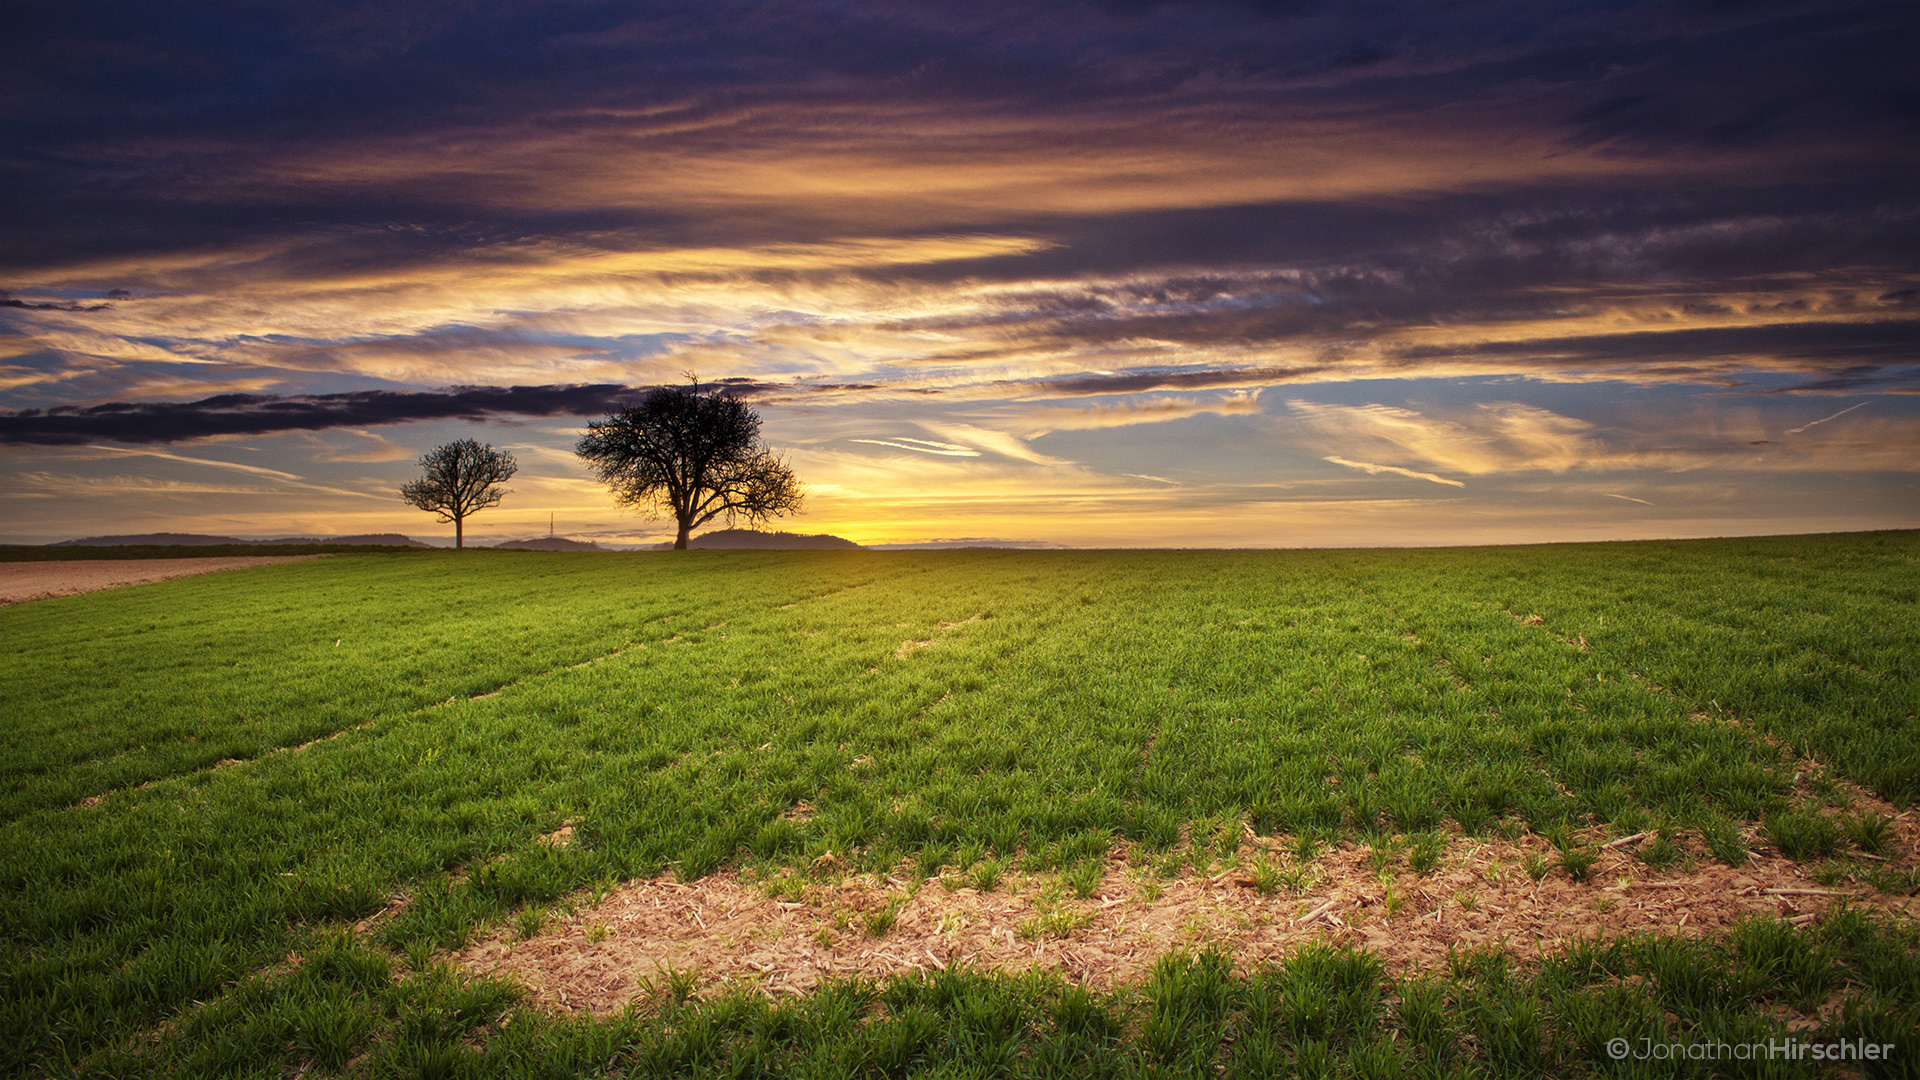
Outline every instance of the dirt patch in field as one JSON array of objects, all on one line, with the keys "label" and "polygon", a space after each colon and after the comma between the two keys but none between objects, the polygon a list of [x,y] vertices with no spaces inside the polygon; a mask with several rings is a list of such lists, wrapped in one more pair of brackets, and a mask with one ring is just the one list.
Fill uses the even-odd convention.
[{"label": "dirt patch in field", "polygon": [[[965,619],[951,622],[941,621],[938,625],[938,632],[934,638],[904,641],[893,653],[895,658],[903,658],[920,649],[931,647],[943,636],[954,628],[978,622],[985,617],[985,613],[977,613]],[[903,628],[909,624],[902,623],[898,625]]]},{"label": "dirt patch in field", "polygon": [[[878,978],[958,964],[1012,970],[1045,967],[1097,988],[1139,981],[1167,953],[1219,945],[1244,967],[1321,938],[1377,951],[1394,972],[1444,965],[1449,951],[1494,947],[1526,961],[1581,935],[1619,936],[1642,931],[1711,933],[1747,916],[1778,916],[1804,922],[1837,903],[1913,919],[1914,899],[1851,886],[1822,887],[1800,864],[1765,853],[1737,870],[1693,852],[1663,870],[1630,856],[1631,844],[1600,850],[1586,882],[1574,881],[1557,865],[1536,883],[1525,868],[1557,863],[1558,854],[1539,836],[1514,841],[1453,838],[1430,873],[1411,872],[1403,852],[1384,873],[1376,870],[1365,847],[1347,843],[1297,865],[1273,839],[1249,839],[1239,866],[1214,874],[1161,879],[1116,848],[1088,898],[1077,898],[1060,875],[1010,872],[994,891],[980,891],[959,875],[915,883],[904,865],[894,877],[854,876],[779,899],[734,871],[687,883],[661,878],[632,882],[556,915],[532,938],[505,929],[455,955],[469,969],[517,977],[548,1007],[606,1013],[659,990],[668,972],[694,973],[703,992],[743,982],[773,994],[805,994],[827,978]],[[1919,864],[1920,830],[1910,816],[1897,824],[1888,863],[1905,868]],[[1255,851],[1295,877],[1264,895],[1253,871]]]},{"label": "dirt patch in field", "polygon": [[277,563],[317,559],[318,555],[252,556],[127,560],[89,560],[0,563],[0,606],[195,575]]}]

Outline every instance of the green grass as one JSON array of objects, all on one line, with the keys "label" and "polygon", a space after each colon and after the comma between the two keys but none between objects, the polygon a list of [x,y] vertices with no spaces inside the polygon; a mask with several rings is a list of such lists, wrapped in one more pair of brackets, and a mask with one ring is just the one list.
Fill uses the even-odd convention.
[{"label": "green grass", "polygon": [[[479,552],[347,555],[0,609],[5,741],[0,746],[0,1071],[51,1070],[144,1046],[161,1023],[241,1010],[211,1038],[235,1040],[225,1061],[328,1062],[390,1030],[412,1054],[508,997],[407,961],[591,884],[670,870],[690,879],[731,863],[883,869],[908,858],[979,877],[1087,862],[1117,840],[1168,855],[1185,835],[1192,862],[1232,861],[1241,828],[1293,836],[1296,857],[1335,836],[1429,834],[1449,821],[1471,832],[1524,826],[1542,834],[1642,817],[1717,837],[1738,825],[1805,852],[1875,842],[1874,826],[1820,825],[1793,798],[1793,754],[1807,752],[1903,806],[1919,795],[1920,536],[1906,534],[1442,551],[539,554]],[[403,964],[383,980],[331,974],[293,999],[247,997],[286,956],[327,950]],[[1172,1010],[1158,1022],[1149,1058],[1175,1070],[1215,1013]],[[594,1045],[611,1031],[532,1020],[488,1044]],[[1405,1044],[1349,1046],[1331,1035],[1311,1040],[1341,1061],[1386,1070]],[[1486,1015],[1473,1046],[1507,1045],[1528,1022],[1512,1011]],[[401,915],[350,941],[339,931],[407,891]],[[564,819],[576,822],[572,846],[538,843]]]},{"label": "green grass", "polygon": [[[1496,950],[1457,955],[1449,969],[1392,977],[1379,957],[1361,949],[1318,944],[1238,969],[1220,952],[1167,955],[1142,985],[1100,994],[1047,974],[1010,975],[954,967],[877,983],[843,980],[796,1001],[737,991],[699,1002],[685,972],[662,972],[648,996],[623,1013],[600,1021],[555,1018],[524,1006],[516,987],[439,966],[398,971],[384,953],[339,933],[318,940],[295,972],[249,978],[206,1007],[191,1011],[155,1046],[101,1053],[90,1066],[99,1074],[278,1075],[295,1061],[372,1076],[514,1077],[747,1075],[885,1077],[909,1075],[1182,1077],[1230,1076],[1487,1077],[1665,1075],[1650,1046],[1756,1045],[1862,1039],[1892,1048],[1886,1068],[1868,1067],[1865,1076],[1905,1076],[1920,1053],[1920,945],[1910,924],[1877,923],[1843,912],[1807,928],[1757,920],[1710,939],[1656,936],[1577,941],[1533,965],[1510,965]],[[1730,1055],[1716,1075],[1827,1075],[1807,1060],[1735,1069]],[[1618,1038],[1644,1060],[1617,1063],[1606,1047]]]}]

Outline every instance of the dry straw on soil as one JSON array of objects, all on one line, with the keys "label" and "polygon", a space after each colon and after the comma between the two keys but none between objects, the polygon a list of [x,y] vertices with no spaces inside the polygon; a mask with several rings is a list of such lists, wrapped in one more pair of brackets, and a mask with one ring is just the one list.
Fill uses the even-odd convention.
[{"label": "dry straw on soil", "polygon": [[[1076,899],[1058,875],[1009,874],[996,890],[982,893],[957,876],[915,883],[904,865],[895,877],[849,876],[831,884],[810,884],[799,902],[769,897],[765,886],[728,871],[685,884],[664,877],[629,883],[555,918],[530,939],[505,930],[462,950],[455,959],[472,970],[518,977],[544,1005],[606,1014],[661,987],[668,972],[692,973],[706,991],[743,982],[773,994],[806,993],[827,978],[878,978],[958,964],[1009,970],[1046,968],[1095,987],[1140,981],[1159,958],[1175,950],[1222,946],[1244,966],[1321,938],[1373,949],[1395,972],[1443,965],[1450,951],[1492,946],[1529,960],[1575,937],[1657,931],[1708,933],[1754,915],[1807,920],[1837,903],[1913,919],[1912,898],[1816,884],[1805,867],[1765,851],[1738,870],[1712,861],[1697,849],[1665,871],[1652,869],[1629,854],[1630,844],[1601,849],[1585,883],[1556,868],[1538,883],[1522,870],[1529,856],[1553,865],[1557,853],[1537,835],[1504,842],[1452,837],[1434,870],[1422,876],[1399,865],[1376,873],[1366,847],[1344,843],[1303,865],[1302,888],[1261,895],[1249,870],[1259,850],[1282,866],[1279,843],[1248,835],[1237,867],[1215,874],[1161,879],[1116,848],[1089,898]],[[1905,814],[1893,825],[1889,866],[1906,869],[1920,863],[1920,822]]]}]

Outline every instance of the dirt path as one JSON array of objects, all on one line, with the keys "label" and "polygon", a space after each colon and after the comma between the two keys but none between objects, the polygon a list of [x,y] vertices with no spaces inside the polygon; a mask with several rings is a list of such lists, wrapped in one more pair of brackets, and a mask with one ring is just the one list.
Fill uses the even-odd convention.
[{"label": "dirt path", "polygon": [[126,560],[90,560],[0,563],[0,606],[174,578],[263,565],[320,558],[316,555],[225,557]]}]

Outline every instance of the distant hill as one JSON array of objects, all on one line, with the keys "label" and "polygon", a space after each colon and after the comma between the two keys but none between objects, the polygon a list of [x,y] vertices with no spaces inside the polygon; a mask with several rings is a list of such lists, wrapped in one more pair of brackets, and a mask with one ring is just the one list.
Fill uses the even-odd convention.
[{"label": "distant hill", "polygon": [[995,549],[1016,550],[1071,550],[1069,545],[1046,541],[985,538],[957,538],[904,543],[873,544],[867,546],[868,550],[885,551]]},{"label": "distant hill", "polygon": [[54,543],[47,546],[187,546],[230,545],[255,543],[232,537],[174,533],[150,533],[144,534],[88,537]]},{"label": "distant hill", "polygon": [[400,534],[364,534],[334,537],[292,537],[267,540],[251,540],[216,535],[172,533],[139,534],[89,537],[59,542],[48,546],[158,546],[189,547],[227,545],[318,545],[385,546],[424,548],[430,546]]},{"label": "distant hill", "polygon": [[[692,538],[688,546],[693,549],[797,549],[820,550],[824,549],[857,550],[862,546],[849,540],[826,534],[798,534],[780,531],[770,533],[747,529],[730,528],[706,533]],[[670,542],[654,545],[657,550],[670,550],[674,545]]]},{"label": "distant hill", "polygon": [[296,537],[267,540],[261,543],[278,545],[309,544],[326,544],[360,546],[391,546],[425,548],[432,546],[400,534],[387,533],[383,534],[360,534],[331,537]]},{"label": "distant hill", "polygon": [[610,550],[595,543],[580,541],[562,537],[543,537],[534,539],[516,540],[493,545],[495,549],[552,551],[603,551]]}]

